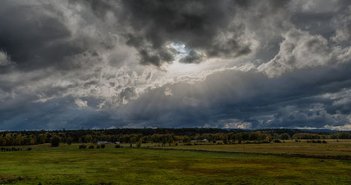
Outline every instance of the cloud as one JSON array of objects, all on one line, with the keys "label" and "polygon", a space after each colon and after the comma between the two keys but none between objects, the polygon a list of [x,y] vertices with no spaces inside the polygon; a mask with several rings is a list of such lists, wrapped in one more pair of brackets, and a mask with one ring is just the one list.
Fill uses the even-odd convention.
[{"label": "cloud", "polygon": [[224,0],[220,1],[176,0],[165,1],[153,0],[49,1],[32,0],[28,1],[4,0],[0,9],[0,82],[0,129],[63,128],[153,127],[199,127],[254,128],[280,127],[299,128],[322,128],[326,126],[338,128],[350,123],[351,108],[349,104],[351,84],[351,46],[349,42],[350,14],[351,4],[346,0],[316,1],[294,1],[284,0],[256,1]]},{"label": "cloud", "polygon": [[10,64],[11,63],[9,58],[5,52],[0,51],[0,66],[6,66]]},{"label": "cloud", "polygon": [[80,99],[75,99],[74,102],[79,108],[84,108],[88,107],[88,102]]},{"label": "cloud", "polygon": [[227,124],[226,122],[222,127],[222,128],[229,129],[250,129],[252,126],[252,124],[248,122],[243,122],[239,120],[226,120]]},{"label": "cloud", "polygon": [[58,64],[64,62],[64,57],[66,56],[73,55],[80,50],[75,44],[66,40],[69,36],[69,32],[60,21],[51,15],[47,14],[45,10],[41,11],[37,5],[13,5],[9,0],[2,3],[3,7],[7,7],[6,9],[2,8],[0,14],[0,25],[2,28],[0,32],[0,47],[16,64],[20,69],[30,69],[47,65]]},{"label": "cloud", "polygon": [[[185,82],[181,82],[152,90],[142,95],[137,99],[132,101],[116,110],[118,117],[131,122],[136,122],[147,121],[150,125],[158,127],[172,126],[177,127],[185,127],[189,125],[200,127],[211,127],[225,126],[221,120],[235,119],[245,122],[250,123],[250,128],[281,127],[293,128],[306,126],[320,128],[326,124],[337,125],[350,121],[347,118],[351,111],[347,103],[349,96],[348,90],[351,86],[350,76],[348,72],[351,62],[336,64],[332,69],[328,64],[316,67],[296,68],[292,71],[280,75],[273,78],[264,73],[259,70],[242,71],[235,69],[217,72],[210,75],[203,81],[192,84]],[[163,96],[168,89],[172,89],[172,96]],[[325,95],[326,92],[332,93],[334,95]]]},{"label": "cloud", "polygon": [[345,125],[335,126],[327,125],[323,126],[327,129],[333,130],[344,131],[350,131],[351,129],[351,124],[347,124]]},{"label": "cloud", "polygon": [[127,37],[129,45],[135,47],[139,52],[143,64],[151,64],[159,66],[163,63],[168,63],[173,62],[174,56],[170,50],[166,47],[169,44],[176,42],[186,45],[192,51],[180,62],[189,63],[203,61],[200,56],[198,50],[202,52],[208,57],[229,57],[245,55],[251,52],[250,47],[250,43],[243,41],[244,29],[243,25],[235,23],[235,16],[238,8],[245,9],[249,3],[242,1],[230,1],[226,0],[217,2],[211,1],[199,1],[195,0],[187,1],[182,0],[177,2],[176,0],[166,1],[155,0],[149,1],[122,1],[123,10],[126,15],[124,23],[128,26]]},{"label": "cloud", "polygon": [[307,2],[302,0],[294,0],[289,3],[289,8],[293,10],[294,11],[302,13],[334,13],[338,11],[341,7],[340,0],[311,0]]},{"label": "cloud", "polygon": [[296,30],[292,30],[294,31],[290,31],[284,35],[284,41],[280,45],[280,49],[278,54],[270,61],[261,65],[258,69],[266,72],[270,76],[276,76],[297,69],[309,67],[313,67],[325,65],[329,62],[332,62],[332,49],[328,47],[328,42],[324,37],[317,35],[310,35],[309,33]]}]

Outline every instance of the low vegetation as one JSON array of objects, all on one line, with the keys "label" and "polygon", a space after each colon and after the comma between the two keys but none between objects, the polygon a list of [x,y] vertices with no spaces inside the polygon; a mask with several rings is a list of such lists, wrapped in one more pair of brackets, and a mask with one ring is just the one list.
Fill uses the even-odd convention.
[{"label": "low vegetation", "polygon": [[[283,156],[240,153],[207,152],[199,151],[165,150],[142,148],[132,148],[128,147],[116,148],[112,145],[107,145],[105,149],[79,150],[76,144],[69,145],[63,144],[58,147],[53,148],[48,145],[40,145],[34,146],[32,151],[8,152],[0,153],[1,160],[0,171],[0,184],[173,184],[185,185],[190,184],[351,184],[350,176],[351,164],[350,160],[341,160]],[[233,146],[231,145],[212,145],[216,146]]]},{"label": "low vegetation", "polygon": [[[349,132],[329,132],[318,133],[294,130],[265,130],[257,131],[202,129],[140,129],[136,130],[128,129],[122,130],[79,131],[48,131],[28,132],[6,132],[0,133],[3,145],[0,149],[0,184],[127,184],[254,184],[351,184],[351,142],[348,138]],[[33,142],[27,143],[32,138]]]},{"label": "low vegetation", "polygon": [[193,128],[191,129],[122,129],[100,130],[76,130],[68,131],[64,130],[52,131],[29,131],[7,132],[0,132],[0,146],[11,146],[32,145],[50,143],[52,147],[57,147],[61,143],[71,144],[74,143],[98,143],[102,144],[113,143],[123,143],[134,144],[140,146],[146,143],[159,143],[163,146],[175,145],[177,143],[184,143],[188,144],[201,143],[224,144],[259,143],[278,143],[293,139],[297,141],[304,139],[311,140],[311,142],[317,142],[325,143],[327,139],[351,139],[351,132],[315,132],[303,130],[276,129],[274,130],[258,130],[254,131],[242,130],[203,129],[202,129]]}]

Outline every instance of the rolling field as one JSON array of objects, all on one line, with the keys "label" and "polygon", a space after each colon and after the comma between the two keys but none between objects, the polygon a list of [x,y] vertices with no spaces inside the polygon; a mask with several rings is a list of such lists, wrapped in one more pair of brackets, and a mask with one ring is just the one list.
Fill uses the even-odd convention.
[{"label": "rolling field", "polygon": [[233,144],[227,145],[219,144],[212,144],[208,145],[204,144],[194,145],[186,146],[188,145],[183,145],[168,147],[166,148],[189,150],[211,151],[230,152],[249,153],[270,154],[297,155],[313,157],[329,157],[333,158],[344,157],[351,159],[351,140],[339,140],[338,142],[335,140],[327,140],[327,144],[313,143],[307,143],[306,139],[300,142],[296,142],[289,140],[284,143],[274,143],[252,144]]},{"label": "rolling field", "polygon": [[[339,184],[351,184],[351,160],[324,159],[241,153],[205,152],[199,151],[165,150],[138,148],[114,148],[110,146],[104,149],[91,149],[79,150],[77,145],[62,145],[57,148],[52,148],[47,145],[33,146],[33,151],[0,152],[0,184],[125,184],[177,184],[181,185],[192,184]],[[222,148],[227,147],[232,151],[232,145],[221,145]],[[251,147],[248,143],[245,147]],[[181,149],[184,146],[177,146]],[[204,148],[210,150],[214,149]]]}]

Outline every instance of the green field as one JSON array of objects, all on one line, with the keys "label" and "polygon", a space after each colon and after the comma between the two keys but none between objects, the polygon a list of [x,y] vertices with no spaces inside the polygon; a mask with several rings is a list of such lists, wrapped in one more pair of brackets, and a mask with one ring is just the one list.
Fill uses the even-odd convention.
[{"label": "green field", "polygon": [[[79,150],[77,145],[62,145],[57,148],[52,148],[47,145],[33,146],[33,151],[0,152],[0,184],[100,184],[177,184],[181,185],[192,184],[305,184],[351,184],[351,160],[343,160],[298,157],[241,153],[209,152],[197,151],[170,150],[139,148],[115,148],[108,146],[104,149],[93,149]],[[208,150],[227,148],[231,151],[241,145],[222,145],[200,146],[191,146]],[[282,143],[275,146],[284,145],[294,145],[294,143]],[[327,147],[321,144],[310,147]],[[250,144],[245,144],[245,147],[256,147]],[[266,154],[272,148],[267,147]],[[181,149],[187,146],[177,146]]]},{"label": "green field", "polygon": [[270,154],[297,155],[309,157],[321,157],[340,158],[345,157],[351,159],[351,140],[325,140],[328,142],[326,144],[312,143],[308,143],[306,139],[299,142],[295,142],[291,140],[289,140],[282,143],[274,143],[252,144],[233,144],[229,145],[217,144],[200,144],[188,146],[184,145],[175,146],[167,147],[168,148],[176,149],[193,150],[198,150],[228,152],[252,153],[265,154]]}]

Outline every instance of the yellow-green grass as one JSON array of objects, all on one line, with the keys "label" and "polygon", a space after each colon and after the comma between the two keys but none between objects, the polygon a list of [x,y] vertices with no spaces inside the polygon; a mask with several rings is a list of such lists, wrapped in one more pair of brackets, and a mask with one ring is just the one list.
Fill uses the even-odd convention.
[{"label": "yellow-green grass", "polygon": [[58,148],[51,148],[47,145],[34,146],[32,151],[0,152],[0,184],[50,184],[173,184],[185,185],[190,184],[303,184],[351,184],[351,161],[345,160],[323,159],[266,155],[253,154],[208,152],[173,150],[157,150],[129,148],[115,148],[108,146],[104,149],[91,149],[79,150],[77,145],[68,146],[63,144]]},{"label": "yellow-green grass", "polygon": [[300,155],[326,157],[328,156],[333,157],[342,157],[346,156],[351,158],[351,140],[339,140],[338,142],[335,140],[327,140],[327,144],[315,143],[309,143],[305,140],[299,142],[287,141],[284,143],[274,143],[252,144],[231,144],[227,145],[221,144],[205,144],[191,145],[189,146],[180,144],[177,146],[172,145],[171,147],[166,147],[176,149],[195,150],[218,151],[225,152],[230,152],[253,153],[278,154],[298,154]]}]

